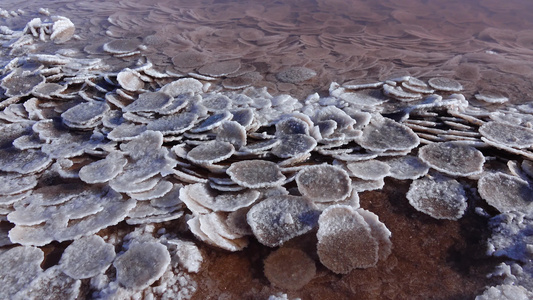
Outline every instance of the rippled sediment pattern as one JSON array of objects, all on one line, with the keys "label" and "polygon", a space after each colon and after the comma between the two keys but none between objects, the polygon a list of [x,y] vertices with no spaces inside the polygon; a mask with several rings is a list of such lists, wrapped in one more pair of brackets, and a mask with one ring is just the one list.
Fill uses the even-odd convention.
[{"label": "rippled sediment pattern", "polygon": [[[73,298],[129,297],[255,299],[335,299],[472,298],[485,292],[486,298],[504,292],[526,295],[531,289],[531,244],[529,238],[533,144],[531,91],[533,31],[530,5],[525,1],[471,3],[400,1],[359,2],[333,1],[294,1],[289,5],[262,2],[252,3],[104,2],[9,2],[0,12],[2,41],[2,139],[0,163],[4,185],[1,190],[2,260],[7,266],[1,273],[5,296],[36,297],[55,291]],[[90,255],[75,256],[87,248],[95,249]],[[512,260],[495,268],[506,256]]]}]

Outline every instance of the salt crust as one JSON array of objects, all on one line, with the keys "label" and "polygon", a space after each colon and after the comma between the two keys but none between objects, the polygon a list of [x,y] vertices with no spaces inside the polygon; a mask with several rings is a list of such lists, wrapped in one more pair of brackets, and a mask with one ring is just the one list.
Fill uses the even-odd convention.
[{"label": "salt crust", "polygon": [[464,190],[461,184],[452,178],[442,177],[435,177],[433,178],[425,178],[417,179],[413,181],[406,196],[412,206],[416,209],[437,219],[443,219],[456,220],[462,217],[467,207],[467,198]]}]

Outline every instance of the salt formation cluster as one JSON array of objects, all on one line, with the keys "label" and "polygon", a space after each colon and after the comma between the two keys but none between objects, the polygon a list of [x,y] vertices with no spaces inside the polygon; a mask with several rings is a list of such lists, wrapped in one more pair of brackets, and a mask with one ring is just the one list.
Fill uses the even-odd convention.
[{"label": "salt formation cluster", "polygon": [[[23,298],[46,295],[75,299],[80,293],[82,280],[88,281],[94,297],[189,297],[196,288],[188,273],[200,271],[202,256],[195,244],[164,232],[183,222],[199,241],[229,251],[242,251],[253,238],[267,247],[279,247],[264,260],[265,275],[275,287],[297,291],[313,279],[317,262],[337,274],[346,274],[357,268],[370,268],[387,259],[392,250],[391,232],[377,215],[359,206],[359,193],[384,187],[386,177],[412,181],[407,197],[413,208],[434,218],[456,220],[466,213],[469,197],[480,197],[501,214],[494,221],[493,254],[531,262],[532,251],[524,221],[533,209],[532,166],[533,130],[529,128],[532,108],[526,104],[493,113],[482,107],[472,107],[460,92],[463,86],[450,78],[436,77],[425,81],[408,76],[367,84],[331,84],[328,95],[310,94],[305,100],[286,95],[271,96],[265,88],[217,86],[208,82],[239,71],[241,64],[234,60],[204,64],[192,54],[174,58],[173,63],[197,67],[199,75],[180,78],[177,73],[159,71],[143,58],[116,73],[107,72],[103,60],[79,58],[65,54],[30,54],[34,38],[62,43],[73,37],[74,27],[66,17],[52,17],[53,23],[33,19],[23,31],[1,34],[13,53],[20,55],[3,66],[1,86],[4,90],[0,152],[0,176],[5,183],[0,189],[0,219],[13,227],[2,235],[2,246],[14,245],[0,254],[2,266],[0,298]],[[44,270],[40,267],[45,255],[39,247],[71,240],[57,265]],[[142,47],[118,39],[104,45],[105,51],[119,58],[142,54]],[[316,234],[318,262],[313,260],[314,254],[283,246],[287,241],[305,234]],[[315,77],[314,71],[302,67],[283,71],[277,74],[279,81],[297,83]],[[485,163],[494,151],[506,151],[515,158],[506,170]],[[136,229],[122,241],[104,230],[121,222]],[[487,289],[488,298],[498,290],[504,294],[507,285]],[[478,193],[468,192],[477,183]],[[527,269],[522,276],[532,276]]]}]

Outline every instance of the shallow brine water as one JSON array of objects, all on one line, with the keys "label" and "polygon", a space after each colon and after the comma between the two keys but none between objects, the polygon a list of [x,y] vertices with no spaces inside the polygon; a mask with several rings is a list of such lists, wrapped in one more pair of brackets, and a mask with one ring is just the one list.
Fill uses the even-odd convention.
[{"label": "shallow brine water", "polygon": [[533,297],[533,242],[531,238],[533,202],[533,6],[527,1],[326,1],[135,1],[4,1],[0,10],[0,108],[0,246],[0,298],[102,299],[475,299],[526,299]]}]

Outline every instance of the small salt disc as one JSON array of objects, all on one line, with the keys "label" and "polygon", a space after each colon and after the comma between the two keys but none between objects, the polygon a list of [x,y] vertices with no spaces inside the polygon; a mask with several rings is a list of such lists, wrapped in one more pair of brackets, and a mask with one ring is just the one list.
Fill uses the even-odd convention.
[{"label": "small salt disc", "polygon": [[435,178],[422,178],[413,181],[406,196],[412,206],[416,209],[437,219],[459,220],[462,217],[467,207],[467,198],[464,190],[461,184],[452,178],[441,177]]},{"label": "small salt disc", "polygon": [[479,174],[483,171],[483,165],[485,161],[485,157],[480,151],[473,147],[455,142],[445,142],[443,143],[433,143],[425,146],[419,149],[419,158],[431,167],[439,171],[452,176],[469,176]]},{"label": "small salt disc", "polygon": [[495,208],[502,213],[505,213],[511,211],[521,211],[525,213],[530,213],[533,209],[533,189],[529,183],[517,177],[501,173],[488,173],[481,177],[478,182],[478,191],[481,196],[487,203]]},{"label": "small salt disc", "polygon": [[352,191],[351,180],[347,172],[338,167],[326,164],[322,164],[305,168],[298,173],[296,177],[296,182],[299,190],[302,195],[316,202],[333,202],[342,200],[348,197]]},{"label": "small salt disc", "polygon": [[279,185],[281,185],[286,178],[281,172],[280,168],[276,163],[264,160],[246,160],[233,163],[227,170],[226,172],[231,178],[235,182],[239,185],[249,188],[260,188],[273,187]]},{"label": "small salt disc", "polygon": [[201,164],[210,164],[219,162],[231,157],[235,150],[234,146],[230,143],[221,141],[215,141],[210,141],[199,145],[194,148],[187,153],[187,159],[194,163]]}]

